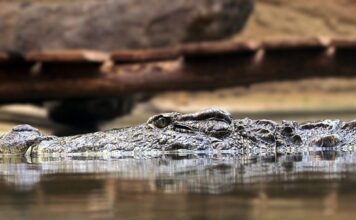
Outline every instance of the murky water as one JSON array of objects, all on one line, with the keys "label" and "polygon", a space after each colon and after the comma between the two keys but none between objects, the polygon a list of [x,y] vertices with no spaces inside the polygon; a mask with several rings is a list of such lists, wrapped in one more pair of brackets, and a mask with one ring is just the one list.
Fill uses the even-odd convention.
[{"label": "murky water", "polygon": [[[308,152],[291,155],[250,158],[227,155],[167,155],[154,158],[67,158],[55,159],[51,158],[33,159],[8,157],[0,158],[0,219],[58,219],[62,220],[79,219],[171,219],[272,219],[306,219],[321,220],[337,219],[344,220],[356,219],[356,153],[340,153],[330,152]],[[148,120],[146,116],[136,117],[120,120],[120,127]],[[342,118],[348,120],[353,118],[354,114]],[[262,115],[257,118],[272,118]],[[309,119],[304,116],[301,121]]]},{"label": "murky water", "polygon": [[167,155],[156,158],[93,158],[89,159],[73,158],[31,160],[24,158],[0,158],[0,207],[1,219],[148,219],[303,219],[356,219],[356,153],[318,152],[310,152],[292,155],[276,156],[272,155],[258,158],[247,158],[228,155]]}]

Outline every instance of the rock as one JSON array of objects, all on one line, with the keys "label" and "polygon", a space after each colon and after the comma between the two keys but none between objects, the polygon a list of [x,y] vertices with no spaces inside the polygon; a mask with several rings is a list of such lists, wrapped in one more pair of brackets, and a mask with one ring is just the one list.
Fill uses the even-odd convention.
[{"label": "rock", "polygon": [[45,49],[82,48],[97,49],[107,51],[126,48],[139,48],[172,46],[184,42],[188,42],[223,39],[232,36],[243,28],[253,8],[253,0],[126,0],[76,0],[72,1],[64,0],[52,0],[0,1],[0,49],[6,50],[25,51],[36,49]]},{"label": "rock", "polygon": [[256,0],[256,5],[255,10],[249,22],[248,26],[242,35],[238,35],[237,38],[241,40],[251,39],[259,40],[269,38],[273,39],[317,36],[346,37],[356,37],[356,18],[355,14],[356,8],[356,1],[352,0],[317,0],[307,1],[269,0]]}]

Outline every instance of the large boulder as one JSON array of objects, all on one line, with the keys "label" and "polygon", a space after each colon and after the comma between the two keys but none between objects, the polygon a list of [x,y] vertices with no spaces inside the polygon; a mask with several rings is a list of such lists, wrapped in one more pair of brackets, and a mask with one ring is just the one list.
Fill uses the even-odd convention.
[{"label": "large boulder", "polygon": [[20,51],[20,52],[37,49],[89,48],[107,51],[116,49],[131,48],[140,48],[170,46],[185,42],[215,40],[230,37],[242,29],[253,9],[253,0],[71,0],[37,0],[15,1],[0,1],[0,49]]}]

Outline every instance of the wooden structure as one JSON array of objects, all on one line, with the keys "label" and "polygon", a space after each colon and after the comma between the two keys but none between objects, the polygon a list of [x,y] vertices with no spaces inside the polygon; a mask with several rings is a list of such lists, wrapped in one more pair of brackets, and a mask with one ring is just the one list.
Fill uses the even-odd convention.
[{"label": "wooden structure", "polygon": [[246,86],[253,83],[267,81],[290,80],[312,77],[356,77],[356,39],[309,38],[305,39],[285,40],[281,41],[204,43],[183,45],[179,47],[145,50],[115,51],[111,53],[104,53],[97,51],[78,50],[34,51],[24,54],[19,54],[8,52],[0,52],[0,103],[11,102],[38,101],[58,99],[112,96],[142,92],[153,92],[173,90],[202,90],[233,86]]}]

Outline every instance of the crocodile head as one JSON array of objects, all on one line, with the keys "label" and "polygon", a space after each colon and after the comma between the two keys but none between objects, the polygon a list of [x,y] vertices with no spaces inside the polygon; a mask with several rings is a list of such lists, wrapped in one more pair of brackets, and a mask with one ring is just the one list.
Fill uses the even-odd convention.
[{"label": "crocodile head", "polygon": [[233,121],[229,113],[221,110],[213,109],[203,111],[191,114],[168,113],[156,115],[150,118],[144,126],[146,143],[143,143],[145,149],[149,148],[152,149],[157,149],[166,151],[183,150],[194,150],[223,149],[230,146],[230,137],[234,130]]},{"label": "crocodile head", "polygon": [[46,153],[67,153],[71,154],[75,153],[98,152],[118,153],[127,152],[167,151],[190,150],[210,150],[227,148],[231,149],[230,141],[230,137],[233,132],[233,122],[228,112],[212,109],[201,112],[190,114],[169,113],[156,115],[152,117],[144,124],[138,126],[127,128],[113,129],[108,131],[98,132],[90,134],[59,138],[59,137],[44,138],[43,140],[32,147],[30,153],[36,155]]},{"label": "crocodile head", "polygon": [[[45,136],[41,136],[38,132],[31,127],[25,127],[12,132],[3,140],[14,140],[6,144],[6,149],[12,148],[17,149],[21,148],[21,153],[28,148],[26,154],[35,155],[40,155],[48,153],[67,153],[71,154],[94,153],[106,152],[111,153],[150,151],[165,151],[192,150],[196,151],[233,149],[236,144],[232,139],[234,128],[234,123],[229,113],[219,110],[212,109],[192,114],[169,113],[156,115],[152,117],[144,124],[137,126],[127,128],[123,128],[81,135],[65,137]],[[17,134],[15,139],[11,135]]]}]

